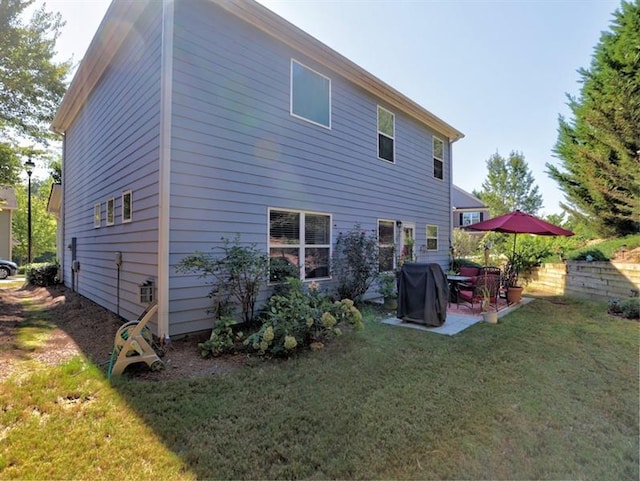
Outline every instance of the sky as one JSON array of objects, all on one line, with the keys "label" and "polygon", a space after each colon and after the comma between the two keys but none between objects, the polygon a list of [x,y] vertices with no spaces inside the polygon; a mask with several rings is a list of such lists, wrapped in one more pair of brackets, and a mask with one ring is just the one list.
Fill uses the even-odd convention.
[{"label": "sky", "polygon": [[[545,172],[547,162],[560,165],[552,152],[556,142],[559,114],[570,118],[566,95],[579,96],[580,88],[578,69],[589,67],[593,51],[603,31],[609,31],[613,12],[621,5],[619,0],[330,0],[259,0],[262,4],[357,64],[465,134],[453,147],[453,183],[467,191],[480,190],[487,174],[486,161],[496,152],[505,157],[512,151],[522,152],[543,198],[543,206],[538,215],[560,213],[563,194]],[[60,59],[81,60],[110,2],[106,0],[47,0],[47,9],[60,12],[67,23],[57,44]]]}]

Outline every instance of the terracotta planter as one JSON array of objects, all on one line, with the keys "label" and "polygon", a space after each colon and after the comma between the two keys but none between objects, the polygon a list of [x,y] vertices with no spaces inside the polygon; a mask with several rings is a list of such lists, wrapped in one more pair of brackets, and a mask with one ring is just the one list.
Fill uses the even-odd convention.
[{"label": "terracotta planter", "polygon": [[522,295],[523,287],[517,286],[513,286],[515,287],[509,287],[507,291],[507,300],[509,304],[514,303],[518,303],[522,300]]},{"label": "terracotta planter", "polygon": [[496,311],[484,311],[483,314],[484,322],[491,324],[497,324],[498,322],[498,312]]}]

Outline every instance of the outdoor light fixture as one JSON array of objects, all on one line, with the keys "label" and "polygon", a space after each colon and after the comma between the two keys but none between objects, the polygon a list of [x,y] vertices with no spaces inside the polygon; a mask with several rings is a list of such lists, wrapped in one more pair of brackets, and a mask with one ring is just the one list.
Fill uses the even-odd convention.
[{"label": "outdoor light fixture", "polygon": [[32,261],[32,215],[31,192],[31,176],[35,167],[35,163],[31,159],[30,155],[24,165],[26,171],[28,175],[28,236],[28,251],[27,258],[29,265]]}]

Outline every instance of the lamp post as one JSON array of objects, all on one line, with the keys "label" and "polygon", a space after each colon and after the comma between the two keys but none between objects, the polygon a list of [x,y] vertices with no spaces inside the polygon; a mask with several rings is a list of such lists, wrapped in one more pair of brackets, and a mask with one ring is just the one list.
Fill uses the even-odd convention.
[{"label": "lamp post", "polygon": [[31,176],[36,164],[31,160],[30,156],[25,163],[25,168],[28,175],[28,220],[27,218],[28,226],[28,256],[27,256],[29,265],[32,261],[32,219],[31,196]]}]

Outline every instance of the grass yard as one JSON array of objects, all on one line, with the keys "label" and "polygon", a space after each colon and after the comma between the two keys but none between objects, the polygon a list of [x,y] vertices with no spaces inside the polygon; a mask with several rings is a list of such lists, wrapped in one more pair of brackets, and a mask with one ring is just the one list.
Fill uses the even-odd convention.
[{"label": "grass yard", "polygon": [[[542,297],[502,319],[497,326],[478,324],[452,338],[369,322],[364,332],[346,334],[323,351],[306,353],[287,361],[258,362],[220,376],[168,382],[144,382],[124,378],[110,385],[99,369],[79,357],[57,367],[34,366],[29,375],[23,371],[0,384],[0,479],[82,478],[87,479],[299,479],[556,479],[637,480],[639,472],[639,414],[638,322],[608,317],[605,303]],[[46,312],[39,326],[32,306],[33,325],[47,329]]]}]

